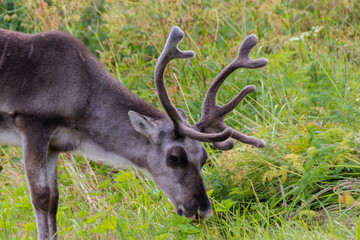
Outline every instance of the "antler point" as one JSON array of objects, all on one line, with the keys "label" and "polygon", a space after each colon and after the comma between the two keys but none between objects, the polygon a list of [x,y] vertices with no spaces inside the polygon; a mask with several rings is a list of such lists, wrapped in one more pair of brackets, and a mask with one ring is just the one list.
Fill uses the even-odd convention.
[{"label": "antler point", "polygon": [[250,85],[247,87],[251,89],[249,90],[256,91],[256,86],[254,85]]},{"label": "antler point", "polygon": [[262,148],[264,148],[266,146],[266,142],[262,140],[259,139],[259,141],[257,145],[257,147]]},{"label": "antler point", "polygon": [[245,38],[244,42],[251,42],[251,44],[255,46],[258,42],[258,37],[256,35],[252,34],[250,35],[246,38]]},{"label": "antler point", "polygon": [[179,42],[183,39],[185,35],[184,33],[179,27],[175,26],[173,27],[172,27],[171,31],[170,36],[172,36],[176,38],[179,38],[180,40]]}]

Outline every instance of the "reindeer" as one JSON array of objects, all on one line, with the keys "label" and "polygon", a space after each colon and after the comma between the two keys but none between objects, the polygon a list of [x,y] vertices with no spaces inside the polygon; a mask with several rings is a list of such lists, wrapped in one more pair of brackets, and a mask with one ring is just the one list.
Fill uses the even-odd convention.
[{"label": "reindeer", "polygon": [[102,162],[117,167],[123,164],[130,164],[141,169],[147,170],[174,205],[178,214],[194,219],[205,219],[211,216],[212,210],[201,175],[201,169],[207,159],[207,153],[201,142],[211,142],[219,150],[228,150],[234,147],[234,139],[261,148],[265,146],[265,142],[256,138],[247,136],[225,125],[224,120],[226,115],[233,110],[248,93],[255,91],[255,86],[247,86],[227,104],[219,106],[216,101],[216,95],[221,85],[228,76],[238,68],[258,68],[266,65],[269,61],[265,59],[252,60],[249,55],[251,50],[257,43],[257,37],[253,35],[248,36],[241,45],[236,59],[221,71],[209,87],[202,105],[201,119],[194,125],[190,124],[183,110],[175,108],[167,93],[164,82],[164,72],[167,65],[172,59],[195,57],[194,51],[180,51],[177,46],[184,37],[184,33],[177,27],[173,27],[170,33],[163,51],[158,59],[155,70],[155,84],[160,101],[166,113],[159,110],[133,94],[109,74],[79,40],[64,32],[48,32],[36,34],[26,34],[0,29],[0,143],[22,147],[26,175],[35,212],[38,234],[38,239],[57,239],[56,219],[59,197],[57,178],[57,161],[60,152],[79,152],[98,162]]}]

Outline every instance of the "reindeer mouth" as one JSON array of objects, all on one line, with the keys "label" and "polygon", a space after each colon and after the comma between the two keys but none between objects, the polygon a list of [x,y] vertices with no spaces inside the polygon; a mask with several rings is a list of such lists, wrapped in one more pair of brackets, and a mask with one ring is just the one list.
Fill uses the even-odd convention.
[{"label": "reindeer mouth", "polygon": [[[195,221],[204,220],[208,219],[211,216],[212,212],[211,208],[205,211],[200,211],[202,210],[197,209],[194,211],[190,211],[191,213],[185,211],[184,207],[182,206],[178,206],[177,209],[177,214],[181,216],[184,216]],[[193,212],[195,213],[192,213]]]},{"label": "reindeer mouth", "polygon": [[181,207],[177,209],[177,214],[181,216],[184,216],[195,221],[199,220],[200,217],[198,213],[195,214],[191,216],[187,216],[189,215],[187,214],[186,213]]},{"label": "reindeer mouth", "polygon": [[177,207],[177,214],[181,216],[184,216],[193,220],[196,220],[197,219],[196,216],[197,215],[199,214],[189,214],[189,211],[186,211],[183,205],[181,205]]}]

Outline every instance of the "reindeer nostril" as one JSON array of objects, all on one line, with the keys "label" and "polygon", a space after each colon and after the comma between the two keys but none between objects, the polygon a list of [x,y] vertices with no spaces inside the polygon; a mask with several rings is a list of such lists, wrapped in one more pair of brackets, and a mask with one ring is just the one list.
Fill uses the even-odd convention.
[{"label": "reindeer nostril", "polygon": [[183,216],[183,210],[180,208],[178,209],[177,210],[178,215]]}]

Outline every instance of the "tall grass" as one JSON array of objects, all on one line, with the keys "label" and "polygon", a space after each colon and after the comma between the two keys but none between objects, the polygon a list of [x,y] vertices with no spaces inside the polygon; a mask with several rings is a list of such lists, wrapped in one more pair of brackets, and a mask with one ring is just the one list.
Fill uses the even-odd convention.
[{"label": "tall grass", "polygon": [[[110,0],[42,1],[3,0],[0,6],[0,27],[29,33],[51,30],[67,31],[79,38],[114,76],[140,97],[161,108],[156,95],[153,79],[154,67],[171,27],[176,25],[185,31],[186,36],[180,48],[194,50],[198,55],[192,60],[178,60],[170,64],[166,78],[170,95],[176,105],[186,110],[191,120],[198,120],[201,110],[201,102],[208,86],[217,74],[235,57],[239,43],[251,32],[259,36],[259,43],[252,53],[253,58],[266,57],[270,62],[266,68],[253,70],[242,69],[231,75],[221,88],[218,98],[219,103],[227,103],[243,86],[255,84],[258,90],[246,98],[228,117],[227,124],[239,130],[267,141],[267,148],[259,150],[239,143],[234,150],[222,153],[206,145],[210,159],[202,171],[216,211],[213,217],[205,222],[192,222],[175,214],[173,207],[150,178],[137,170],[119,170],[96,164],[80,156],[61,155],[59,170],[60,203],[58,216],[59,236],[66,239],[281,239],[360,239],[360,182],[359,178],[360,164],[360,79],[359,75],[360,55],[360,4],[357,0],[337,1],[324,0],[318,1],[226,1],[210,0],[190,2],[186,1],[120,1]],[[21,160],[21,149],[5,146],[0,148],[0,239],[33,239],[36,235],[35,220]]]}]

